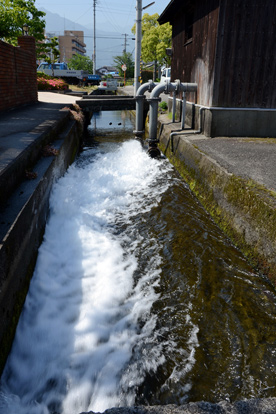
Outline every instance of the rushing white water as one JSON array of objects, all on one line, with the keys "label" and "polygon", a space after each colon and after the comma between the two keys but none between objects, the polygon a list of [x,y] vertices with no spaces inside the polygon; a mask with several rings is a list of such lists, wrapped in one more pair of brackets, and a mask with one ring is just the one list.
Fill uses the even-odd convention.
[{"label": "rushing white water", "polygon": [[[131,140],[120,145],[116,144],[111,152],[104,153],[102,149],[87,149],[80,160],[70,167],[66,175],[55,184],[50,201],[50,214],[27,299],[21,316],[12,350],[2,377],[0,393],[0,414],[45,414],[51,413],[76,414],[82,411],[103,411],[109,407],[133,404],[135,396],[135,387],[143,381],[143,370],[155,370],[164,359],[157,345],[149,354],[144,353],[137,372],[134,363],[131,370],[127,368],[134,346],[138,347],[150,340],[156,322],[149,312],[157,296],[155,288],[158,284],[161,258],[156,254],[140,274],[138,270],[136,251],[142,240],[130,223],[138,211],[146,211],[156,205],[169,184],[155,185],[159,178],[170,166],[149,158],[138,142]],[[122,224],[128,224],[127,231]],[[135,271],[139,276],[134,278]]]}]

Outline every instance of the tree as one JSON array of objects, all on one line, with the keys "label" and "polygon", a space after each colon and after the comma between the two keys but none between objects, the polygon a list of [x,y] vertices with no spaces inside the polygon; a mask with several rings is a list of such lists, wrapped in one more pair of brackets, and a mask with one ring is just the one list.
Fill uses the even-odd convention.
[{"label": "tree", "polygon": [[75,54],[70,60],[69,58],[68,64],[71,69],[78,70],[84,70],[90,72],[88,73],[93,73],[93,65],[92,58],[91,60],[88,56],[78,55],[80,54]]},{"label": "tree", "polygon": [[134,77],[134,62],[132,54],[129,52],[124,52],[123,55],[119,56],[116,56],[112,59],[114,59],[114,64],[117,69],[118,69],[119,73],[119,75],[123,77],[124,76],[124,72],[122,69],[122,65],[124,64],[127,66],[126,75],[127,78],[131,78]]},{"label": "tree", "polygon": [[[142,32],[141,53],[141,57],[144,62],[157,62],[161,65],[170,65],[170,58],[166,54],[166,48],[171,47],[172,33],[172,29],[170,24],[168,23],[160,25],[157,20],[159,17],[158,13],[151,15],[145,13],[142,18]],[[134,25],[131,31],[135,34],[136,29],[136,25]]]},{"label": "tree", "polygon": [[0,38],[9,43],[13,44],[17,44],[17,37],[23,34],[23,25],[26,24],[29,26],[29,35],[34,36],[37,41],[42,41],[44,38],[45,21],[43,18],[46,14],[43,12],[38,10],[35,6],[35,0],[1,0],[0,7],[0,19],[1,23],[0,28]]},{"label": "tree", "polygon": [[37,55],[40,59],[45,61],[50,64],[52,64],[52,76],[54,76],[54,71],[53,64],[57,61],[60,54],[58,47],[59,43],[57,37],[54,37],[50,38],[46,38],[44,42],[42,44],[41,42],[37,44]]}]

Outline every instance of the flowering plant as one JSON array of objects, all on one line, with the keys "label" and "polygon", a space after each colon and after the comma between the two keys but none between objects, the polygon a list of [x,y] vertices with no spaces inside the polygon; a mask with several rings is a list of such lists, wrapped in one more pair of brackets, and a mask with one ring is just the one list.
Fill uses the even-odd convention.
[{"label": "flowering plant", "polygon": [[66,90],[68,89],[68,85],[64,80],[56,78],[46,75],[43,73],[38,73],[37,76],[38,90],[41,91],[46,91],[57,90],[61,91]]}]

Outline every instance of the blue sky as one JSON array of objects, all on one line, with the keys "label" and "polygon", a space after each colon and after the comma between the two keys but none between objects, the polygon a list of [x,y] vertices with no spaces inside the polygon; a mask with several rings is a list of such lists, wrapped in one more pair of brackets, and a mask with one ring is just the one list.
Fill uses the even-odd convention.
[{"label": "blue sky", "polygon": [[[131,28],[135,22],[136,14],[136,0],[97,0],[96,13],[96,28],[103,30],[121,33],[131,34]],[[93,28],[93,0],[37,0],[35,4],[38,9],[42,7],[65,18],[69,19],[76,23]],[[157,13],[160,15],[169,3],[171,0],[156,0],[155,3],[144,11],[151,14]],[[143,7],[149,4],[153,0],[143,0]]]}]

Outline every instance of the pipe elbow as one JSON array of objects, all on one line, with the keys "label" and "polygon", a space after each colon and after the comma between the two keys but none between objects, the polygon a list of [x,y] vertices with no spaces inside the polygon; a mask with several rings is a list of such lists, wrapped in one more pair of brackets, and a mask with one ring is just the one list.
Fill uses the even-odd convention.
[{"label": "pipe elbow", "polygon": [[150,91],[151,92],[154,88],[156,85],[151,79],[150,81],[146,83],[141,85],[138,89],[136,93],[136,97],[139,96],[143,96],[146,91]]},{"label": "pipe elbow", "polygon": [[151,99],[159,97],[160,94],[165,91],[165,90],[167,86],[166,82],[162,83],[160,83],[155,86],[151,93],[150,98]]}]

